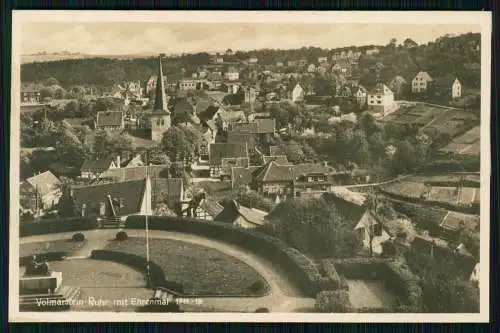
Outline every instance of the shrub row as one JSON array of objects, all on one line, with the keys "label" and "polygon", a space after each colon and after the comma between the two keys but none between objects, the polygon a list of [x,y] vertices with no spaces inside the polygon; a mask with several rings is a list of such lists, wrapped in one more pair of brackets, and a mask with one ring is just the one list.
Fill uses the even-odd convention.
[{"label": "shrub row", "polygon": [[[111,261],[126,265],[146,274],[147,272],[147,262],[145,258],[135,255],[117,251],[101,250],[93,250],[91,254],[92,259]],[[162,287],[181,295],[183,294],[183,288],[182,284],[170,281],[166,281],[164,272],[162,268],[151,260],[149,263],[150,279],[150,288]]]},{"label": "shrub row", "polygon": [[[290,248],[278,239],[273,237],[250,230],[238,228],[226,223],[214,222],[208,222],[204,220],[189,219],[174,217],[150,217],[148,222],[150,230],[151,229],[189,233],[216,239],[242,247],[264,257],[288,275],[304,294],[314,297],[321,288],[320,286],[326,284],[325,277],[322,277],[316,265],[306,256],[297,250]],[[146,226],[144,216],[131,216],[126,219],[125,228],[133,229],[142,229]]]},{"label": "shrub row", "polygon": [[327,277],[328,284],[322,286],[322,290],[335,290],[341,288],[341,279],[335,267],[335,260],[331,259],[325,259],[321,261],[321,268],[323,275]]},{"label": "shrub row", "polygon": [[95,217],[81,217],[77,218],[63,219],[41,220],[38,222],[33,222],[20,224],[20,237],[27,236],[44,234],[53,233],[57,233],[88,230],[97,228],[97,221]]},{"label": "shrub row", "polygon": [[415,309],[419,309],[421,304],[422,291],[419,285],[419,279],[413,274],[405,263],[392,260],[387,260],[375,258],[353,258],[347,259],[335,260],[335,266],[340,273],[348,278],[359,279],[375,279],[383,281],[389,289],[393,291],[398,297],[401,303],[408,307]]}]

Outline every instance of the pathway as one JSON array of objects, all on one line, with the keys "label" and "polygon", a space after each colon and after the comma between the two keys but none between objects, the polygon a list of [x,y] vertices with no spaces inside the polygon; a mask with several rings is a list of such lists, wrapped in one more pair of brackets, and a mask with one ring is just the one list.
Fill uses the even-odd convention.
[{"label": "pathway", "polygon": [[[271,291],[264,297],[207,297],[201,298],[202,305],[197,306],[200,310],[211,311],[252,312],[259,308],[267,308],[272,312],[279,312],[310,311],[314,308],[315,299],[303,296],[285,274],[274,267],[272,263],[261,257],[231,244],[212,239],[190,234],[155,230],[150,230],[149,233],[151,238],[171,239],[195,244],[212,248],[239,259],[255,269],[268,283]],[[87,240],[86,246],[77,254],[79,257],[87,255],[94,249],[103,248],[108,241],[115,238],[117,229],[108,229],[106,230],[94,230],[82,232]],[[39,235],[20,238],[20,244],[36,242],[43,242],[61,239],[70,239],[74,232],[66,233]],[[131,237],[145,237],[145,230],[127,229],[127,234]]]}]

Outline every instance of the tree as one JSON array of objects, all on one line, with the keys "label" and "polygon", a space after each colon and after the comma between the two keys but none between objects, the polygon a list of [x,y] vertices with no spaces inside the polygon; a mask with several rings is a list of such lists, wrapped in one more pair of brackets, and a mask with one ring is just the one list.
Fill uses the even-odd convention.
[{"label": "tree", "polygon": [[300,144],[299,144],[295,141],[292,140],[285,144],[284,150],[288,160],[296,164],[299,163],[304,162],[306,156],[305,155]]},{"label": "tree", "polygon": [[57,85],[58,86],[60,85],[59,81],[55,78],[53,77],[49,77],[51,78],[46,79],[44,83],[47,86],[53,86]]},{"label": "tree", "polygon": [[170,160],[168,156],[165,152],[157,150],[152,150],[149,155],[149,163],[155,165],[168,165],[170,164]]},{"label": "tree", "polygon": [[275,207],[268,216],[269,224],[265,230],[270,233],[279,238],[289,245],[316,258],[337,257],[335,258],[351,257],[355,255],[360,248],[360,243],[356,234],[353,230],[353,226],[345,219],[341,209],[321,199],[309,199],[298,198],[294,199],[288,199],[282,202]]},{"label": "tree", "polygon": [[183,161],[187,158],[191,158],[194,154],[195,148],[192,143],[188,139],[184,130],[178,126],[171,126],[164,134],[161,145],[163,150],[167,155],[171,161]]},{"label": "tree", "polygon": [[135,144],[132,137],[131,137],[125,133],[117,133],[105,130],[97,132],[94,141],[93,148],[93,152],[96,158],[102,158],[110,155],[111,154],[120,154],[124,152],[133,152],[135,149]]},{"label": "tree", "polygon": [[418,159],[414,145],[408,140],[404,140],[398,144],[396,148],[396,152],[393,157],[392,162],[393,171],[396,173],[403,173],[413,169],[417,164]]}]

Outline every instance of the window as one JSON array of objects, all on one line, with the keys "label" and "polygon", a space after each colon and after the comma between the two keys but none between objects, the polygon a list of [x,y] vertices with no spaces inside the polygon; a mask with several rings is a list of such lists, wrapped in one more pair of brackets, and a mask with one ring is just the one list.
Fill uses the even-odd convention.
[{"label": "window", "polygon": [[378,99],[377,104],[381,104],[381,101],[379,100]]},{"label": "window", "polygon": [[374,235],[377,236],[382,236],[382,228],[381,224],[377,224],[379,223],[373,225],[373,227]]}]

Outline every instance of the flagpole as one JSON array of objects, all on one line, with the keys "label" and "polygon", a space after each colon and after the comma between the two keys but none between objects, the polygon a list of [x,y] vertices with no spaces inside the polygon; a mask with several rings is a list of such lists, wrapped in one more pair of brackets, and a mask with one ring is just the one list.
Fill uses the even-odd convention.
[{"label": "flagpole", "polygon": [[[146,241],[146,258],[147,264],[146,262],[147,276],[147,283],[149,287],[151,283],[150,278],[150,269],[149,248],[149,229],[148,222],[149,208],[150,210],[149,203],[149,199],[151,198],[147,198],[146,203],[146,214],[145,219]],[[147,183],[149,179],[149,150],[147,150],[146,155],[146,191],[147,189]],[[148,195],[147,191],[145,195]]]}]

